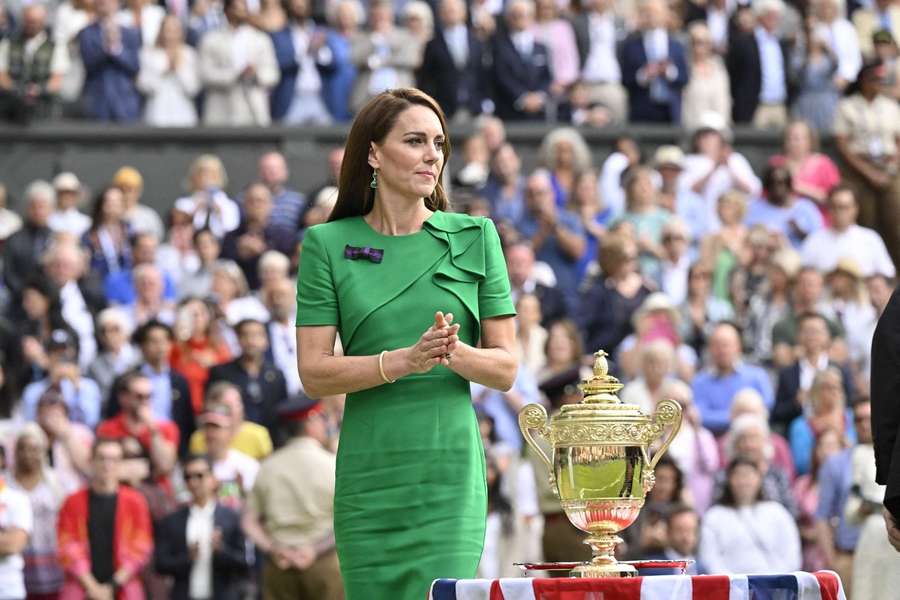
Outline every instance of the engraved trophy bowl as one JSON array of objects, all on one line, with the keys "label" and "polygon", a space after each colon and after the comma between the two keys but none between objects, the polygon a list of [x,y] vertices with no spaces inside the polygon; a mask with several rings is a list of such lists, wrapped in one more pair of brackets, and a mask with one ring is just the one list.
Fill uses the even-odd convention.
[{"label": "engraved trophy bowl", "polygon": [[[581,402],[562,406],[558,413],[549,418],[544,407],[538,404],[528,404],[519,413],[519,425],[524,437],[548,468],[550,486],[559,498],[566,516],[575,527],[589,534],[585,541],[592,549],[592,561],[574,569],[570,575],[578,577],[634,576],[637,569],[614,559],[615,546],[622,541],[617,534],[635,521],[644,503],[645,495],[655,484],[654,467],[679,431],[682,418],[682,407],[676,402],[668,399],[660,401],[653,415],[648,415],[635,405],[623,404],[616,394],[623,386],[616,378],[608,374],[607,354],[602,350],[595,353],[593,376],[578,386],[585,396]],[[648,449],[670,425],[671,430],[651,460]],[[536,441],[536,437],[545,439],[551,450],[550,457]]]}]

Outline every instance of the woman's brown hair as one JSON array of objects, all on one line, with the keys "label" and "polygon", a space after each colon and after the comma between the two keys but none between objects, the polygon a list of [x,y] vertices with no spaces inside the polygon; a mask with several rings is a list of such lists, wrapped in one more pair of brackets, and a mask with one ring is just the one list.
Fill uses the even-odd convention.
[{"label": "woman's brown hair", "polygon": [[347,140],[340,172],[338,198],[328,220],[333,221],[345,218],[364,215],[370,212],[374,204],[375,190],[370,187],[373,169],[368,163],[369,149],[372,142],[381,143],[394,126],[400,113],[415,105],[423,106],[433,111],[439,119],[444,135],[444,141],[442,145],[444,160],[441,171],[437,178],[437,184],[431,196],[425,199],[427,209],[446,211],[449,207],[449,201],[441,183],[444,169],[449,160],[451,150],[445,116],[437,102],[427,94],[415,88],[399,88],[380,93],[364,105],[353,121]]}]

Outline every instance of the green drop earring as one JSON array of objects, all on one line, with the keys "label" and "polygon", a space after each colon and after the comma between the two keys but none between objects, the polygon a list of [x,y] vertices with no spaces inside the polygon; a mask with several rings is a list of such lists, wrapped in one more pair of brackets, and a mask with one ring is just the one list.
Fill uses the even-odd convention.
[{"label": "green drop earring", "polygon": [[370,184],[370,188],[375,189],[377,188],[377,170],[373,170],[372,177]]}]

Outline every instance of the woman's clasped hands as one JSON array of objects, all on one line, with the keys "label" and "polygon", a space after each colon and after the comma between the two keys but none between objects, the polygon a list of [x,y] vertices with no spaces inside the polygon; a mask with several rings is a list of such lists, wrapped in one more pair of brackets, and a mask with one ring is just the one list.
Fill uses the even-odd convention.
[{"label": "woman's clasped hands", "polygon": [[411,372],[416,373],[426,373],[439,364],[449,366],[459,341],[458,333],[460,324],[453,324],[453,314],[436,311],[434,322],[420,337],[417,343],[409,348],[407,358]]}]

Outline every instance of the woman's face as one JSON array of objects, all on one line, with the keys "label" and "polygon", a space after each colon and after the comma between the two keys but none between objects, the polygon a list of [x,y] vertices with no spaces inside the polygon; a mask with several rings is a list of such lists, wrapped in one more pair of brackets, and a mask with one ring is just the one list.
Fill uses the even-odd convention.
[{"label": "woman's face", "polygon": [[394,126],[381,143],[372,143],[369,154],[369,164],[378,170],[378,186],[385,192],[416,200],[431,196],[435,189],[444,164],[443,146],[445,137],[440,120],[434,111],[424,106],[414,105],[400,113]]},{"label": "woman's face", "polygon": [[40,443],[34,437],[30,436],[20,438],[17,442],[15,451],[16,457],[16,462],[24,471],[33,472],[40,468],[43,449]]},{"label": "woman's face", "polygon": [[104,196],[103,203],[102,214],[103,220],[110,221],[117,221],[121,219],[124,213],[124,197],[122,191],[116,188],[107,191]]},{"label": "woman's face", "polygon": [[735,448],[739,454],[757,462],[762,462],[765,458],[766,436],[764,432],[756,428],[752,428],[743,432],[735,444]]},{"label": "woman's face", "polygon": [[42,318],[48,313],[49,307],[49,299],[44,296],[36,290],[30,288],[26,288],[23,293],[23,307],[29,319],[36,320]]},{"label": "woman's face", "polygon": [[555,0],[537,0],[536,5],[536,16],[538,21],[550,21],[556,18],[556,7]]},{"label": "woman's face", "polygon": [[169,47],[181,45],[183,38],[183,33],[181,25],[177,17],[173,16],[167,16],[163,22],[161,29],[161,42],[164,47]]},{"label": "woman's face", "polygon": [[339,29],[347,31],[356,29],[358,24],[356,11],[350,2],[343,2],[337,6],[336,19]]},{"label": "woman's face", "polygon": [[206,232],[197,236],[195,244],[196,251],[200,259],[203,264],[208,264],[215,260],[219,257],[220,249],[219,242],[211,232]]},{"label": "woman's face", "polygon": [[237,284],[225,273],[221,271],[217,271],[212,275],[211,290],[217,297],[219,301],[227,302],[232,300],[237,296],[238,288]]},{"label": "woman's face", "polygon": [[555,324],[550,330],[547,349],[548,349],[548,362],[555,364],[567,364],[573,362],[574,348],[568,332],[564,326],[560,324]]},{"label": "woman's face", "polygon": [[192,181],[193,191],[201,191],[213,187],[219,187],[220,179],[220,175],[219,170],[215,164],[210,161],[202,162],[196,169]]},{"label": "woman's face", "polygon": [[591,174],[584,174],[578,178],[573,192],[574,196],[575,204],[580,207],[585,207],[587,206],[594,207],[598,204],[597,199],[597,182],[596,177]]},{"label": "woman's face", "polygon": [[518,317],[520,323],[530,326],[534,325],[540,322],[541,318],[539,302],[535,296],[528,295],[522,297],[518,303],[517,309]]},{"label": "woman's face", "polygon": [[785,149],[785,153],[790,156],[803,157],[808,155],[811,151],[811,142],[810,133],[806,125],[802,123],[793,123],[785,132],[785,138],[784,143]]},{"label": "woman's face", "polygon": [[741,223],[741,205],[734,199],[726,198],[720,200],[718,206],[718,215],[721,221],[725,225],[736,225]]},{"label": "woman's face", "polygon": [[205,304],[202,301],[196,300],[189,303],[185,306],[187,312],[189,316],[193,331],[205,334],[209,328],[211,321],[209,311]]},{"label": "woman's face", "polygon": [[121,323],[111,320],[109,320],[100,326],[101,341],[106,350],[113,352],[118,352],[124,346],[126,339],[125,330]]},{"label": "woman's face", "polygon": [[650,207],[654,202],[655,196],[655,190],[654,185],[649,173],[642,173],[637,175],[635,180],[630,184],[629,205],[629,209]]},{"label": "woman's face", "polygon": [[736,502],[740,506],[748,505],[754,503],[759,493],[762,481],[759,471],[755,468],[749,465],[737,465],[732,471],[728,482]]},{"label": "woman's face", "polygon": [[816,390],[815,412],[816,416],[823,416],[833,414],[837,411],[841,411],[844,404],[844,395],[842,383],[837,377],[829,376],[821,380]]},{"label": "woman's face", "polygon": [[717,159],[721,151],[724,142],[718,132],[712,131],[706,131],[697,138],[696,144],[698,153],[714,159]]},{"label": "woman's face", "polygon": [[694,298],[702,298],[707,296],[711,289],[711,284],[712,274],[708,269],[702,268],[698,268],[691,271],[689,277],[689,291]]},{"label": "woman's face", "polygon": [[677,476],[675,469],[672,465],[662,465],[655,470],[655,474],[656,482],[651,492],[651,497],[653,501],[664,502],[673,502],[677,500],[674,496],[676,492]]}]

